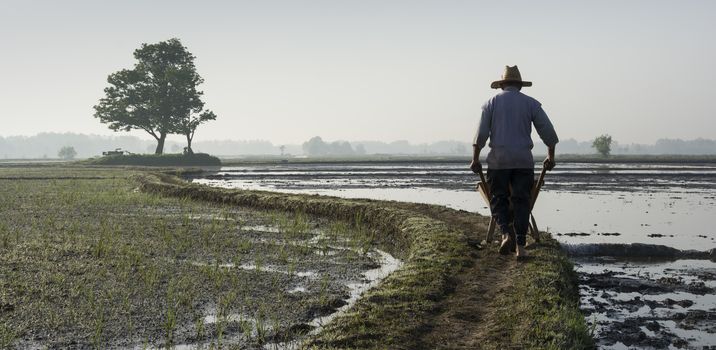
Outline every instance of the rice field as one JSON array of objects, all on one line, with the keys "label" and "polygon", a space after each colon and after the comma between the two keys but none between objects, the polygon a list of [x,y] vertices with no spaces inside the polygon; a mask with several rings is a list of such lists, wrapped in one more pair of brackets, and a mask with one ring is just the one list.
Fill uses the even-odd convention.
[{"label": "rice field", "polygon": [[359,218],[350,222],[319,219],[304,214],[264,211],[140,192],[131,177],[137,173],[132,170],[46,167],[42,168],[0,168],[0,348],[256,348],[287,347],[298,344],[304,335],[317,329],[324,318],[355,299],[356,289],[371,282],[371,271],[380,270],[387,254],[375,250],[372,237],[376,234],[361,224]]}]

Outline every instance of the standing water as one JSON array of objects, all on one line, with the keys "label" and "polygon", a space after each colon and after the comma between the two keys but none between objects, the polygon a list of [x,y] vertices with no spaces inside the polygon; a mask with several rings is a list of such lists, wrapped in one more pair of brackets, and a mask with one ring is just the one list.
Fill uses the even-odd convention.
[{"label": "standing water", "polygon": [[[548,174],[534,211],[540,229],[551,232],[571,252],[579,256],[574,261],[580,276],[581,305],[589,323],[594,324],[599,348],[610,349],[641,348],[645,349],[700,348],[716,345],[716,263],[708,260],[676,260],[679,251],[695,250],[706,251],[716,247],[716,235],[712,219],[716,206],[716,164],[605,164],[564,163]],[[489,208],[474,190],[477,178],[464,163],[353,163],[349,164],[295,164],[224,167],[220,171],[204,175],[192,181],[219,187],[330,195],[349,198],[367,198],[436,204],[489,215]],[[604,243],[665,245],[672,248],[666,258],[656,259],[653,247],[623,248],[626,256],[638,251],[641,260],[586,255],[598,244]]]}]

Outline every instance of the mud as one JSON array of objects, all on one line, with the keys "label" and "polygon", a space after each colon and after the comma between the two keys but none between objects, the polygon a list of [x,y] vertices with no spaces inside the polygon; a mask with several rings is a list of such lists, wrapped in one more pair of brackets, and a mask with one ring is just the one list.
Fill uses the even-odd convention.
[{"label": "mud", "polygon": [[605,349],[639,348],[654,349],[685,348],[700,348],[716,344],[716,266],[706,261],[690,260],[682,260],[664,263],[636,263],[629,261],[613,261],[608,265],[599,259],[579,260],[578,266],[582,309],[586,318],[595,328],[599,347]]},{"label": "mud", "polygon": [[562,247],[570,256],[577,257],[603,257],[605,256],[614,257],[642,259],[646,258],[668,260],[685,259],[709,259],[716,262],[716,249],[712,249],[708,251],[692,250],[682,250],[662,245],[639,243],[625,244],[605,243],[599,244],[563,244]]}]

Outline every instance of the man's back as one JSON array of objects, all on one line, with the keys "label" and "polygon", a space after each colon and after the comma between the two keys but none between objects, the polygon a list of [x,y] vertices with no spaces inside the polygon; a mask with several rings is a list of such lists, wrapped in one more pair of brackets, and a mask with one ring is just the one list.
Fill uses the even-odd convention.
[{"label": "man's back", "polygon": [[491,150],[487,158],[488,166],[492,169],[534,168],[534,163],[531,151],[533,144],[531,137],[532,125],[533,123],[543,141],[548,145],[554,145],[559,141],[548,117],[537,100],[520,92],[517,87],[508,87],[501,92],[491,98],[483,105],[481,121],[474,142],[478,147],[483,148],[489,136]]}]

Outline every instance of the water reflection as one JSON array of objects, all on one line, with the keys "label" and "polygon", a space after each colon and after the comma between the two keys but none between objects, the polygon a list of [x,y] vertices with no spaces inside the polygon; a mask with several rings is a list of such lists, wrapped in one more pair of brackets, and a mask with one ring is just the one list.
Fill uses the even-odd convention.
[{"label": "water reflection", "polygon": [[[716,164],[654,164],[614,163],[605,165],[584,163],[564,163],[556,170],[549,173],[535,209],[535,215],[542,227],[554,233],[559,240],[566,243],[648,243],[668,245],[680,249],[708,249],[716,246],[716,239],[711,217],[716,210]],[[226,167],[194,181],[214,186],[329,195],[351,198],[365,198],[437,204],[487,215],[490,211],[473,189],[478,178],[468,171],[463,163],[371,163],[331,164],[291,164]]]}]

